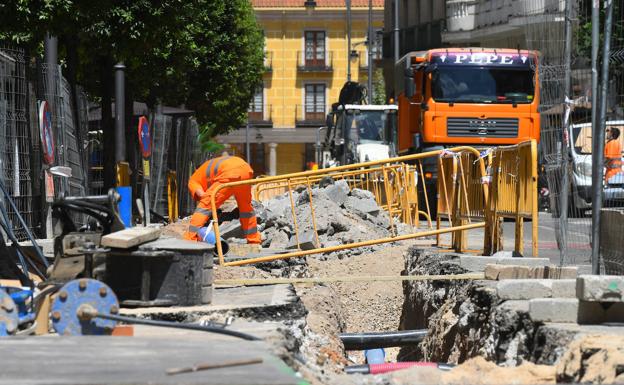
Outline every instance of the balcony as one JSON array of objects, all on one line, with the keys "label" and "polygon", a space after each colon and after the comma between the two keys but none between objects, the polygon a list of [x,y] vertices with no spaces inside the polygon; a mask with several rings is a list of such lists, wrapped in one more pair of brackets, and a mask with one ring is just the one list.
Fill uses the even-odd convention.
[{"label": "balcony", "polygon": [[474,29],[476,24],[477,5],[479,1],[473,0],[452,0],[447,2],[446,6],[447,8],[447,29],[449,32],[464,31],[469,31]]},{"label": "balcony", "polygon": [[313,58],[306,57],[305,51],[298,51],[297,56],[297,67],[299,72],[333,72],[333,52],[329,51],[324,51],[321,56],[317,51]]},{"label": "balcony", "polygon": [[272,71],[273,52],[269,52],[265,51],[264,54],[264,72],[267,73],[271,73]]},{"label": "balcony", "polygon": [[[359,71],[364,72],[368,71],[369,64],[368,66],[369,59],[366,51],[361,51],[363,52],[358,52],[358,63]],[[380,52],[373,52],[373,69],[380,68],[382,64],[381,62],[382,58]]]},{"label": "balcony", "polygon": [[270,105],[265,107],[267,109],[257,109],[249,111],[247,116],[248,122],[251,126],[258,127],[273,127],[272,114],[272,106]]},{"label": "balcony", "polygon": [[295,125],[298,127],[319,127],[325,125],[327,107],[323,105],[295,105]]},{"label": "balcony", "polygon": [[565,2],[556,0],[448,0],[446,4],[447,10],[447,32],[453,32],[472,31],[472,30],[507,24],[513,18],[559,13],[564,11]]}]

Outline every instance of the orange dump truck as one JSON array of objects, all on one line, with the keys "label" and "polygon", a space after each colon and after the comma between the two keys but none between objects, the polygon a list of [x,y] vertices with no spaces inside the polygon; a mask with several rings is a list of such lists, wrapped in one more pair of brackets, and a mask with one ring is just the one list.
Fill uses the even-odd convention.
[{"label": "orange dump truck", "polygon": [[[531,139],[539,140],[540,133],[539,92],[537,52],[524,50],[475,48],[447,48],[408,53],[395,65],[399,111],[397,140],[395,144],[399,154],[414,153],[461,145],[480,147],[515,144]],[[430,197],[434,197],[437,164],[434,158],[423,163]]]}]

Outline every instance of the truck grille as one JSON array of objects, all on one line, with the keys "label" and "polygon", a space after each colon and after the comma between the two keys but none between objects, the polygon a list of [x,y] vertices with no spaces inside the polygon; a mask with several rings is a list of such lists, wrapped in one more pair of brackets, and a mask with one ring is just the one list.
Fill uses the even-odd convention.
[{"label": "truck grille", "polygon": [[519,119],[515,118],[498,118],[490,119],[468,118],[447,118],[447,133],[448,137],[478,137],[501,138],[514,138],[518,136]]}]

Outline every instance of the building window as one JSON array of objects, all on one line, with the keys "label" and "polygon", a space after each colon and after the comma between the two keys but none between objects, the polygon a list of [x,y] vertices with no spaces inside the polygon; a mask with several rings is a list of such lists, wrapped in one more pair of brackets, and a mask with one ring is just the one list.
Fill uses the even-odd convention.
[{"label": "building window", "polygon": [[325,115],[326,100],[325,99],[325,91],[326,87],[325,84],[307,84],[305,87],[305,120],[323,120]]},{"label": "building window", "polygon": [[321,31],[305,31],[305,66],[324,66],[326,62],[325,32]]},{"label": "building window", "polygon": [[263,85],[259,85],[256,89],[252,100],[249,107],[248,113],[248,117],[250,121],[259,121],[263,120],[264,101],[263,94]]}]

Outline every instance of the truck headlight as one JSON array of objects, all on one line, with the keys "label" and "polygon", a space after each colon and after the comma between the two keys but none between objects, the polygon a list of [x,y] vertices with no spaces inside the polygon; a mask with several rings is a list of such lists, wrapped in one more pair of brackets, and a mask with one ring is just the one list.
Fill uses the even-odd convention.
[{"label": "truck headlight", "polygon": [[592,173],[592,166],[591,162],[579,162],[581,163],[576,164],[576,170],[578,174],[582,176],[591,177]]}]

